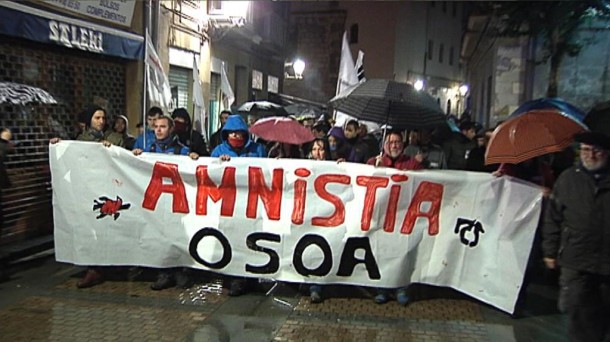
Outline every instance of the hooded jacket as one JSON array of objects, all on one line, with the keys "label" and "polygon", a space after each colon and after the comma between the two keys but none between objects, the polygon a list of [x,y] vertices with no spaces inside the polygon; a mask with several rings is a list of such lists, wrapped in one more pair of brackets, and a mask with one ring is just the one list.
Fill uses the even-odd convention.
[{"label": "hooded jacket", "polygon": [[184,119],[186,124],[186,129],[181,132],[175,131],[175,133],[182,144],[190,148],[191,151],[197,153],[201,156],[208,156],[209,154],[205,140],[199,132],[193,130],[192,123],[190,116],[187,110],[183,108],[178,108],[172,112],[172,120],[178,117]]},{"label": "hooded jacket", "polygon": [[[132,150],[135,143],[135,137],[134,137],[128,133],[129,129],[129,121],[127,117],[123,115],[118,115],[118,117],[114,120],[122,119],[125,123],[125,130],[122,134],[123,141],[124,143],[124,147],[129,150]],[[120,135],[121,133],[116,132]]]},{"label": "hooded jacket", "polygon": [[[218,157],[222,155],[228,155],[232,157],[266,157],[266,152],[263,146],[251,140],[248,131],[248,126],[240,115],[230,115],[227,120],[221,131],[221,137],[222,143],[213,150],[211,156],[214,157]],[[243,131],[245,134],[245,142],[244,147],[239,150],[236,150],[231,147],[228,142],[228,133],[231,131]]]}]

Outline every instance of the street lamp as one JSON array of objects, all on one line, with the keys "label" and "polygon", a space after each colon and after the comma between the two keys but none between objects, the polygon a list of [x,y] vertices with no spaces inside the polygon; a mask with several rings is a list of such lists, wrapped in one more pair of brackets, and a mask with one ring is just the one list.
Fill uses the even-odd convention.
[{"label": "street lamp", "polygon": [[302,79],[304,70],[305,68],[305,63],[304,61],[300,59],[296,59],[293,63],[293,68],[295,73],[295,77],[298,79]]},{"label": "street lamp", "polygon": [[461,96],[465,96],[468,92],[469,90],[469,86],[466,84],[464,84],[459,87],[459,92]]},{"label": "street lamp", "polygon": [[413,84],[415,90],[420,91],[422,90],[424,86],[424,82],[422,80],[418,79],[414,84],[414,86]]},{"label": "street lamp", "polygon": [[285,71],[285,78],[290,79],[301,79],[303,78],[303,74],[305,67],[305,62],[298,58],[293,61],[294,62],[289,62],[285,63],[284,69]]}]

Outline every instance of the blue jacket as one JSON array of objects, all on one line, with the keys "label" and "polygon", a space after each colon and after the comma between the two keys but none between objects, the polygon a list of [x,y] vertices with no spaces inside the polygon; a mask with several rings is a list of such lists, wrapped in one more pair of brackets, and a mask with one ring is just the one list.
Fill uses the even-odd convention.
[{"label": "blue jacket", "polygon": [[[214,157],[218,157],[222,155],[228,155],[232,157],[266,157],[266,149],[261,145],[251,140],[248,131],[248,126],[240,115],[230,115],[227,120],[221,131],[221,139],[222,143],[213,150],[211,156]],[[233,149],[229,144],[227,140],[229,130],[230,131],[245,131],[246,142],[243,148],[239,152]]]},{"label": "blue jacket", "polygon": [[[190,152],[189,148],[181,144],[176,135],[174,135],[169,143],[162,143],[156,140],[151,141],[151,144],[143,151],[145,152],[160,153],[169,154],[184,155],[188,155]],[[147,143],[148,146],[148,140]]]},{"label": "blue jacket", "polygon": [[[148,150],[152,144],[156,139],[155,135],[154,130],[146,129],[144,134],[139,135],[137,138],[133,147],[133,149],[140,149],[145,151],[149,151]],[[144,144],[144,135],[146,135],[146,147]]]}]

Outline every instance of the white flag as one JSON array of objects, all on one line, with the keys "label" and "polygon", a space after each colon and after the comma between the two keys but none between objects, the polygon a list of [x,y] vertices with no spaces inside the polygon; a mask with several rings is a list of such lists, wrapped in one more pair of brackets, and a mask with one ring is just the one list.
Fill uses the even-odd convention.
[{"label": "white flag", "polygon": [[222,101],[222,110],[227,109],[225,110],[230,110],[233,103],[235,101],[235,97],[226,73],[225,66],[224,62],[222,62],[221,73],[221,90],[223,94]]},{"label": "white flag", "polygon": [[363,59],[364,55],[363,51],[359,50],[357,60],[355,65],[356,73],[357,71],[357,76],[359,83],[365,82],[366,80],[365,76],[364,71]]},{"label": "white flag", "polygon": [[206,112],[204,104],[203,92],[200,81],[199,70],[196,57],[194,54],[193,59],[193,96],[194,112],[193,117],[196,122],[197,120],[199,124],[196,126],[199,128],[199,132],[204,135],[204,139],[206,136]]},{"label": "white flag", "polygon": [[146,53],[145,60],[147,85],[149,97],[152,105],[159,105],[165,112],[169,112],[172,108],[171,104],[172,100],[171,91],[168,79],[165,73],[160,59],[149,36],[148,32],[146,32]]},{"label": "white flag", "polygon": [[[354,63],[347,38],[347,30],[343,36],[341,55],[340,65],[336,90],[336,95],[348,93],[352,91],[353,89],[359,82],[357,70]],[[335,126],[343,126],[344,123],[354,118],[345,113],[335,111],[334,114]]]},{"label": "white flag", "polygon": [[349,48],[349,44],[347,38],[347,32],[344,32],[342,44],[341,56],[340,65],[336,90],[336,95],[357,84],[358,84],[358,78],[351,52]]}]

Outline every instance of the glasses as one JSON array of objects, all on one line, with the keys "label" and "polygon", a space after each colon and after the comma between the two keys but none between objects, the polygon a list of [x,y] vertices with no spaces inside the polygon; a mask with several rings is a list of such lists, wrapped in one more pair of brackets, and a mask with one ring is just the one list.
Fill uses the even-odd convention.
[{"label": "glasses", "polygon": [[603,149],[594,147],[595,148],[586,147],[582,147],[581,149],[580,147],[580,152],[583,153],[601,154],[601,153],[605,151]]}]

